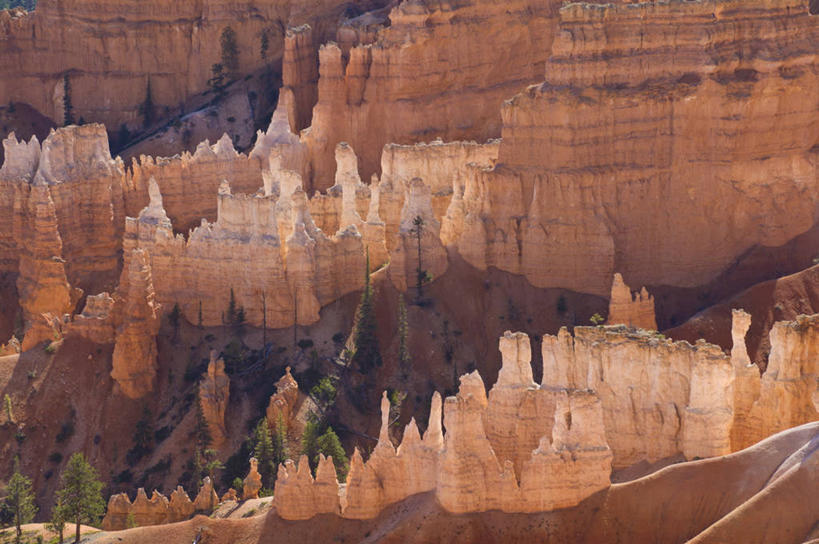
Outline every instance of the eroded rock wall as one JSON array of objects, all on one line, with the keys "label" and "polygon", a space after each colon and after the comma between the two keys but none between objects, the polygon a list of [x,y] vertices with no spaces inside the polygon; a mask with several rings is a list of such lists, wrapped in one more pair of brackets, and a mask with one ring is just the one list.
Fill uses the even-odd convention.
[{"label": "eroded rock wall", "polygon": [[333,171],[332,150],[339,141],[349,142],[360,154],[362,174],[365,179],[377,172],[382,147],[389,142],[408,144],[440,137],[446,140],[485,140],[499,135],[501,126],[497,107],[523,86],[541,79],[552,41],[557,2],[524,0],[501,3],[484,0],[474,0],[444,3],[423,0],[419,2],[400,2],[389,14],[390,26],[380,31],[375,42],[358,45],[346,51],[334,44],[322,46],[319,52],[320,63],[317,104],[313,111],[312,125],[304,136],[311,150],[314,173],[312,188],[325,189],[331,185]]},{"label": "eroded rock wall", "polygon": [[68,87],[74,119],[105,123],[113,133],[121,124],[142,125],[138,107],[144,103],[149,80],[153,102],[158,110],[165,108],[175,109],[188,98],[207,90],[212,66],[223,61],[219,38],[228,26],[234,31],[238,53],[236,71],[242,74],[280,63],[284,48],[284,27],[309,23],[325,39],[333,37],[345,4],[336,0],[317,0],[295,3],[278,0],[205,0],[198,2],[115,0],[101,2],[94,0],[40,0],[35,11],[22,17],[12,17],[6,12],[0,20],[0,103],[26,102],[61,125],[64,119],[64,95]]},{"label": "eroded rock wall", "polygon": [[606,296],[613,272],[618,271],[633,285],[693,287],[709,283],[753,245],[780,246],[817,223],[817,177],[814,151],[819,137],[819,90],[813,45],[819,35],[819,27],[806,2],[794,0],[761,1],[616,3],[603,5],[576,3],[560,8],[560,25],[545,72],[545,82],[527,89],[502,105],[503,130],[497,165],[493,169],[473,168],[466,177],[463,202],[453,200],[452,216],[462,222],[460,237],[452,243],[468,262],[481,269],[492,266],[522,275],[538,287],[561,287]]}]

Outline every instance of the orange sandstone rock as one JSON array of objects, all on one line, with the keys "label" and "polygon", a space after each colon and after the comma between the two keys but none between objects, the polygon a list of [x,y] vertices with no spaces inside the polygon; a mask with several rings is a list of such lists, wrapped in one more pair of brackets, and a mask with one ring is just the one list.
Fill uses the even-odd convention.
[{"label": "orange sandstone rock", "polygon": [[207,372],[202,377],[199,387],[199,401],[203,415],[213,440],[214,447],[218,449],[224,444],[226,439],[225,414],[229,402],[230,380],[224,369],[224,362],[221,358],[217,359],[215,351],[211,351]]},{"label": "orange sandstone rock", "polygon": [[156,338],[160,324],[160,305],[156,302],[151,269],[146,251],[136,249],[132,251],[115,296],[115,306],[116,340],[113,353],[111,377],[116,381],[121,392],[130,398],[141,398],[153,390],[157,366],[157,351]]},{"label": "orange sandstone rock", "polygon": [[[259,491],[261,490],[262,486],[261,476],[258,471],[258,461],[254,458],[250,458],[250,469],[248,474],[245,478],[243,482],[242,500],[245,500],[258,498]],[[234,490],[234,497],[236,492]]]},{"label": "orange sandstone rock", "polygon": [[654,299],[643,287],[639,293],[632,294],[631,289],[624,282],[621,274],[615,273],[612,285],[607,323],[612,325],[624,324],[630,327],[641,328],[651,330],[657,330],[654,306]]}]

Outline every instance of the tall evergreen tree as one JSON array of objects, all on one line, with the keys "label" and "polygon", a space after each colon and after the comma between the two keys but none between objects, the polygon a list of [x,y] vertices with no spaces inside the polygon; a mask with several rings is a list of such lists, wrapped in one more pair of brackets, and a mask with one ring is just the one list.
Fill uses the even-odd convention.
[{"label": "tall evergreen tree", "polygon": [[46,525],[47,530],[58,534],[58,544],[62,544],[66,522],[64,515],[64,510],[62,506],[62,502],[58,499],[57,503],[52,510],[52,516],[50,520]]},{"label": "tall evergreen tree", "polygon": [[226,320],[228,325],[235,325],[237,320],[237,315],[238,309],[235,296],[234,290],[231,286],[230,293],[229,304],[227,312]]},{"label": "tall evergreen tree", "polygon": [[235,31],[229,26],[222,31],[220,38],[221,52],[221,63],[229,77],[233,77],[238,70],[239,66],[238,54],[239,54],[236,35]]},{"label": "tall evergreen tree", "polygon": [[405,376],[407,375],[411,362],[411,358],[408,345],[408,332],[409,334],[407,309],[403,295],[399,295],[398,320],[398,333],[399,339],[398,356],[399,364]]},{"label": "tall evergreen tree", "polygon": [[[336,470],[339,481],[345,481],[349,467],[349,462],[346,453],[343,448],[339,439],[332,427],[328,427],[326,431],[317,440],[317,446],[318,452],[322,454],[326,457],[332,457]],[[316,455],[315,464],[318,464],[318,455]]]},{"label": "tall evergreen tree", "polygon": [[268,423],[267,418],[262,418],[258,423],[253,434],[254,446],[253,450],[254,456],[258,462],[258,469],[262,479],[262,487],[270,487],[272,483],[272,478],[277,468],[274,459],[274,451],[273,440]]},{"label": "tall evergreen tree", "polygon": [[150,78],[148,78],[145,98],[143,102],[139,107],[139,113],[143,119],[143,128],[147,128],[152,125],[155,119],[155,107],[153,102],[151,82]]},{"label": "tall evergreen tree", "polygon": [[5,490],[6,496],[4,502],[13,515],[13,522],[16,530],[15,543],[20,544],[22,535],[22,530],[21,526],[31,521],[37,511],[31,485],[31,480],[22,474],[19,467],[19,459],[15,459],[14,472]]},{"label": "tall evergreen tree", "polygon": [[369,253],[367,252],[365,271],[365,284],[358,310],[354,338],[354,352],[352,361],[363,374],[368,374],[373,368],[382,366],[382,359],[377,334],[377,322],[375,314],[374,294],[370,279],[370,266]]},{"label": "tall evergreen tree", "polygon": [[63,80],[63,88],[64,122],[64,126],[72,125],[74,123],[72,98],[71,93],[71,85],[69,73],[65,73]]},{"label": "tall evergreen tree", "polygon": [[417,302],[420,304],[423,299],[423,285],[427,280],[427,273],[422,264],[422,249],[421,242],[424,225],[424,219],[420,216],[416,216],[413,221],[414,229],[417,239],[417,257],[418,261],[416,271]]},{"label": "tall evergreen tree", "polygon": [[64,519],[70,520],[76,524],[75,544],[80,542],[80,529],[82,523],[96,523],[104,511],[105,506],[101,493],[103,484],[99,480],[96,470],[88,463],[82,453],[74,453],[69,460],[62,475],[61,487],[57,492],[57,496]]}]

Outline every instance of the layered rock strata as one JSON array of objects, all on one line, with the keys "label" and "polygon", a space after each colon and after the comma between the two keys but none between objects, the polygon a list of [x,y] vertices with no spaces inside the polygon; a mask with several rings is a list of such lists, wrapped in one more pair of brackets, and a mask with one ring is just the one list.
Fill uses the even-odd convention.
[{"label": "layered rock strata", "polygon": [[698,286],[709,283],[753,246],[780,246],[817,224],[817,180],[815,156],[817,117],[816,57],[810,52],[819,35],[819,26],[803,0],[688,2],[674,1],[652,3],[569,4],[560,9],[560,25],[545,72],[546,82],[528,89],[502,105],[503,130],[497,165],[492,169],[474,168],[466,175],[464,197],[450,215],[461,220],[461,235],[451,243],[468,262],[481,269],[492,266],[523,276],[538,287],[559,287],[606,296],[615,269],[636,285]]},{"label": "layered rock strata", "polygon": [[[27,215],[47,191],[53,204],[54,224],[48,226],[60,235],[67,279],[71,284],[88,292],[96,292],[102,288],[112,289],[118,279],[124,216],[122,190],[123,164],[110,157],[107,134],[101,125],[78,126],[52,131],[40,146],[35,137],[29,143],[18,142],[13,133],[3,141],[7,159],[0,170],[0,219],[3,232],[0,236],[0,263],[6,270],[16,273],[21,253],[26,250]],[[32,192],[34,185],[46,188]]]},{"label": "layered rock strata", "polygon": [[734,347],[729,357],[716,347],[701,341],[693,346],[685,342],[672,342],[658,335],[630,331],[621,327],[576,327],[574,338],[563,328],[557,336],[546,335],[543,339],[544,384],[595,389],[602,401],[606,434],[613,453],[615,467],[626,467],[643,460],[651,462],[681,454],[689,459],[722,455],[742,449],[780,431],[818,419],[814,398],[819,389],[818,372],[812,355],[819,324],[817,316],[803,316],[793,322],[777,322],[771,333],[771,367],[760,377],[759,369],[748,358],[744,336],[750,325],[750,316],[743,311],[734,311]]},{"label": "layered rock strata", "polygon": [[501,4],[484,0],[471,0],[456,3],[416,2],[399,2],[389,13],[390,26],[378,32],[376,41],[343,48],[333,44],[323,45],[319,51],[318,101],[313,111],[312,125],[304,135],[311,151],[315,179],[312,188],[327,189],[332,181],[332,156],[335,145],[341,141],[349,142],[360,154],[362,171],[365,178],[377,172],[380,151],[386,143],[408,144],[440,137],[446,140],[473,139],[482,141],[499,135],[500,123],[498,108],[502,102],[526,84],[542,79],[544,64],[549,55],[558,3],[518,0]]},{"label": "layered rock strata", "polygon": [[140,106],[145,103],[148,88],[157,111],[167,108],[175,110],[188,98],[208,90],[208,80],[213,77],[212,65],[223,62],[220,40],[228,27],[232,30],[237,51],[235,73],[249,73],[281,61],[284,48],[284,27],[310,23],[323,38],[332,38],[346,4],[335,0],[321,0],[308,5],[274,0],[244,0],[237,2],[210,0],[199,2],[136,2],[129,0],[115,0],[102,3],[91,0],[39,0],[36,11],[21,17],[11,17],[7,11],[0,19],[0,67],[0,103],[26,102],[61,125],[65,119],[64,96],[69,95],[74,119],[105,123],[114,130],[121,125],[142,126]]},{"label": "layered rock strata", "polygon": [[250,194],[255,193],[263,184],[261,160],[259,156],[247,156],[236,151],[231,140],[226,134],[213,145],[206,140],[200,143],[193,154],[184,152],[179,156],[164,158],[144,156],[134,160],[122,182],[126,215],[136,217],[142,208],[150,203],[150,179],[156,180],[163,197],[163,206],[178,232],[185,232],[198,226],[203,218],[213,222],[217,216],[217,203],[214,199],[223,180],[230,180],[232,188],[237,191]]},{"label": "layered rock strata", "polygon": [[[150,256],[159,301],[171,305],[178,304],[188,321],[209,326],[222,325],[231,295],[244,312],[248,323],[254,326],[285,327],[294,323],[309,324],[318,320],[320,307],[362,287],[365,260],[361,237],[354,225],[329,237],[316,227],[312,219],[305,194],[296,183],[293,192],[281,191],[278,198],[271,194],[233,195],[228,184],[223,182],[219,189],[216,223],[205,221],[185,239],[180,235],[174,235],[156,183],[151,182],[151,201],[138,218],[126,220],[125,248],[144,248]],[[198,272],[204,269],[211,270],[211,274],[203,275]]]}]

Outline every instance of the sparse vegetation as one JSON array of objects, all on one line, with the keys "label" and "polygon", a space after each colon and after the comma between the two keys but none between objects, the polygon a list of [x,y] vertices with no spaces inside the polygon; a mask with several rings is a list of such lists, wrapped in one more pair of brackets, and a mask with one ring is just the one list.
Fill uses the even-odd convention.
[{"label": "sparse vegetation", "polygon": [[365,286],[358,309],[354,335],[354,349],[352,362],[362,374],[368,374],[373,368],[382,366],[382,359],[377,334],[377,325],[375,313],[375,300],[373,288],[370,279],[370,263],[368,252],[365,267]]},{"label": "sparse vegetation", "polygon": [[600,326],[606,320],[598,313],[596,313],[591,316],[590,321],[592,325],[596,326]]},{"label": "sparse vegetation", "polygon": [[96,523],[104,511],[105,506],[101,493],[103,484],[99,480],[96,470],[88,463],[82,453],[73,453],[62,475],[61,486],[57,493],[58,503],[63,519],[72,521],[76,525],[75,544],[80,542],[80,528],[82,523]]},{"label": "sparse vegetation", "polygon": [[145,97],[143,102],[139,107],[139,114],[143,120],[143,127],[146,128],[150,127],[155,122],[155,108],[152,95],[151,79],[148,78]]},{"label": "sparse vegetation", "polygon": [[4,491],[5,497],[3,501],[12,514],[12,519],[15,529],[15,544],[21,543],[22,533],[21,526],[31,521],[36,513],[37,508],[34,502],[34,495],[31,485],[31,480],[25,476],[20,472],[19,459],[15,459],[14,468],[14,472]]},{"label": "sparse vegetation", "polygon": [[233,78],[238,71],[239,67],[239,51],[237,43],[237,39],[235,31],[229,26],[222,30],[220,38],[221,54],[221,63],[229,78]]},{"label": "sparse vegetation", "polygon": [[71,85],[69,73],[66,73],[63,78],[63,95],[64,117],[64,127],[74,123],[73,110],[71,91]]},{"label": "sparse vegetation", "polygon": [[408,377],[411,364],[411,358],[408,343],[408,338],[409,332],[407,310],[403,295],[399,295],[398,320],[398,336],[399,340],[398,353],[398,362],[405,380]]}]

